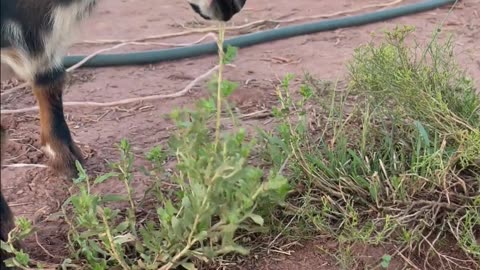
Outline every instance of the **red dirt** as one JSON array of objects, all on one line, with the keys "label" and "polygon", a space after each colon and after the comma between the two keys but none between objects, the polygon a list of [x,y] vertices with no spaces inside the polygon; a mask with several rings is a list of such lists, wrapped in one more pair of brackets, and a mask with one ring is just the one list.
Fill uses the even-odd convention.
[{"label": "red dirt", "polygon": [[[448,13],[447,7],[420,14],[365,26],[321,33],[268,43],[240,50],[234,68],[228,68],[224,77],[241,84],[232,98],[241,112],[247,113],[271,107],[274,102],[274,86],[279,78],[288,73],[301,74],[304,70],[321,79],[334,80],[345,75],[346,71],[345,63],[351,58],[353,51],[357,46],[370,40],[372,32],[399,24],[413,25],[417,27],[416,36],[425,41]],[[130,141],[137,156],[142,157],[145,150],[163,142],[168,136],[169,122],[162,117],[175,108],[189,105],[207,93],[204,84],[194,87],[188,95],[178,98],[112,108],[68,108],[66,112],[74,137],[88,156],[87,169],[92,175],[106,171],[104,160],[116,160],[118,156],[115,146],[123,137]],[[148,95],[173,93],[182,89],[194,78],[204,73],[217,63],[214,55],[152,65],[77,70],[72,74],[69,87],[66,91],[65,101],[87,101],[104,102]],[[128,39],[152,35],[182,31],[181,26],[198,27],[206,23],[194,16],[184,0],[162,1],[160,5],[158,0],[123,0],[102,0],[91,18],[86,21],[80,40],[115,39]],[[63,221],[51,218],[68,196],[71,183],[42,168],[2,168],[2,189],[16,216],[24,216],[40,222],[39,241],[50,253],[60,256],[65,254],[65,233]],[[233,22],[237,25],[261,19],[287,18],[330,13],[387,1],[373,0],[356,1],[352,0],[296,0],[294,5],[288,0],[249,0],[243,12],[235,17]],[[474,3],[479,0],[462,1],[446,21],[444,31],[455,33],[458,62],[477,80],[476,84],[480,87],[480,5]],[[10,116],[2,116],[2,121],[9,130],[10,140],[5,159],[7,164],[24,163],[43,164],[46,157],[39,151],[38,132],[39,120],[35,113]],[[340,269],[331,257],[318,254],[311,244],[279,262],[269,257],[251,269]],[[29,90],[21,90],[2,101],[2,109],[22,108],[34,105],[34,99]],[[26,249],[37,259],[59,261],[48,257],[33,238],[26,242]],[[69,51],[73,54],[87,54],[110,45],[75,45]],[[177,43],[192,42],[203,36],[198,34],[168,39],[161,42]],[[120,192],[124,189],[111,183],[102,185],[99,191]],[[134,184],[140,193],[149,184],[147,179],[139,177]],[[157,48],[161,46],[149,45],[123,48],[116,51],[129,51]],[[249,121],[247,125],[256,125],[256,121]]]}]

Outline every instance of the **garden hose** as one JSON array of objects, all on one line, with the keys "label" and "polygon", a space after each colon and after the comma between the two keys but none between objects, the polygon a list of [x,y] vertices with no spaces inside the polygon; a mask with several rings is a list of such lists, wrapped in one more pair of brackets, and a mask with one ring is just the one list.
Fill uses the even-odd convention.
[{"label": "garden hose", "polygon": [[[349,27],[358,26],[368,24],[435,9],[447,4],[454,4],[457,0],[426,0],[421,2],[359,15],[326,20],[290,26],[247,34],[225,40],[224,45],[242,48],[254,45],[297,36]],[[83,64],[83,67],[99,67],[129,65],[141,65],[188,58],[217,53],[218,49],[216,42],[206,43],[207,44],[193,45],[187,47],[126,53],[110,54],[100,54],[92,58]],[[68,56],[64,58],[64,66],[68,68],[83,60],[87,56],[79,55],[77,56]]]}]

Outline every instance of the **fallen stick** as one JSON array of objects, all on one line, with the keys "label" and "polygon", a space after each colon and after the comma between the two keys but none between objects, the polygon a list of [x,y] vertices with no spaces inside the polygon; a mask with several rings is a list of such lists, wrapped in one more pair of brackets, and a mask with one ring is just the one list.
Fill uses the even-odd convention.
[{"label": "fallen stick", "polygon": [[[182,90],[178,92],[172,94],[160,95],[154,95],[142,97],[134,98],[130,98],[117,101],[109,102],[83,102],[79,101],[65,102],[63,103],[64,107],[107,107],[116,106],[143,101],[148,101],[181,97],[188,93],[197,83],[204,79],[208,77],[220,67],[217,65],[201,75],[196,78],[191,82]],[[38,111],[37,105],[32,107],[21,109],[8,110],[2,109],[1,111],[1,115],[5,115],[23,113]]]}]

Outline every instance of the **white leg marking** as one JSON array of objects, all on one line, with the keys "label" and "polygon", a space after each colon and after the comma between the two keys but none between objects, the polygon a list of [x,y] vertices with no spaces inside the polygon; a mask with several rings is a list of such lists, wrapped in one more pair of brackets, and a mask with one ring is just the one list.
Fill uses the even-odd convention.
[{"label": "white leg marking", "polygon": [[53,149],[49,144],[46,144],[43,148],[43,150],[50,158],[54,159],[56,156],[57,155]]}]

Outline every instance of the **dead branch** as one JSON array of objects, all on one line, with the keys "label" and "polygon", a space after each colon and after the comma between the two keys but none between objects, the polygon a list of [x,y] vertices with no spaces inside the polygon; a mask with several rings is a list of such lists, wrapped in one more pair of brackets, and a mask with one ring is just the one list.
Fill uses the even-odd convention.
[{"label": "dead branch", "polygon": [[[209,70],[205,73],[201,75],[196,78],[191,82],[182,90],[178,92],[172,94],[162,95],[154,95],[142,97],[125,99],[117,101],[111,102],[84,102],[80,101],[64,102],[64,107],[109,107],[129,104],[132,103],[144,101],[149,101],[165,99],[175,98],[183,96],[189,92],[197,83],[204,79],[208,77],[218,69],[218,65]],[[38,111],[38,106],[28,108],[11,110],[1,110],[1,115],[15,114],[22,113]]]}]

